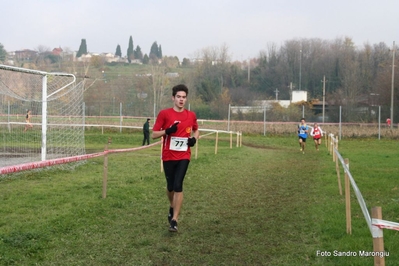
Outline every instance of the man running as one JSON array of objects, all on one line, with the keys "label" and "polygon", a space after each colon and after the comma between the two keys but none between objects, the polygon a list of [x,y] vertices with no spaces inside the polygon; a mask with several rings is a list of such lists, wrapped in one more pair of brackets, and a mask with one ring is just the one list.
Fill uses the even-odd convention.
[{"label": "man running", "polygon": [[188,89],[185,85],[181,84],[173,87],[172,92],[173,107],[166,109],[160,111],[153,127],[152,139],[163,137],[163,141],[162,160],[166,179],[167,187],[166,193],[170,204],[168,218],[170,226],[169,231],[174,232],[178,231],[177,223],[183,200],[183,182],[190,160],[191,154],[190,147],[193,147],[199,137],[198,125],[195,113],[184,108],[187,100]]},{"label": "man running", "polygon": [[299,123],[297,131],[298,133],[299,141],[300,151],[302,151],[304,155],[305,153],[305,148],[307,136],[309,128],[307,125],[306,125],[304,117],[300,121],[300,125]]},{"label": "man running", "polygon": [[319,127],[317,123],[314,123],[314,127],[311,130],[310,134],[313,138],[316,150],[319,151],[319,145],[321,145],[321,140],[323,136],[323,132],[321,128]]}]

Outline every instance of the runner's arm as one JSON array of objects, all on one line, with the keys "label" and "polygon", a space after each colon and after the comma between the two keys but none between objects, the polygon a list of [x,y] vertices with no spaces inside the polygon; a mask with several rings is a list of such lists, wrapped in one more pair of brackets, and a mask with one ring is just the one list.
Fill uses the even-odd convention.
[{"label": "runner's arm", "polygon": [[152,139],[156,139],[161,137],[165,135],[166,135],[165,130],[160,130],[162,131],[153,131],[152,134]]},{"label": "runner's arm", "polygon": [[193,130],[193,137],[195,137],[198,141],[199,137],[199,130]]}]

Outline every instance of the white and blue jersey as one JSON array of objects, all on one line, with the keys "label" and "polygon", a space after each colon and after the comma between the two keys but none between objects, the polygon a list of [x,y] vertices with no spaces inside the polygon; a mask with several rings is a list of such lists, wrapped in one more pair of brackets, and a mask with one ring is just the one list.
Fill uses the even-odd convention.
[{"label": "white and blue jersey", "polygon": [[303,125],[299,124],[298,127],[298,136],[302,138],[307,138],[307,133],[306,129],[307,130],[310,128],[305,124]]}]

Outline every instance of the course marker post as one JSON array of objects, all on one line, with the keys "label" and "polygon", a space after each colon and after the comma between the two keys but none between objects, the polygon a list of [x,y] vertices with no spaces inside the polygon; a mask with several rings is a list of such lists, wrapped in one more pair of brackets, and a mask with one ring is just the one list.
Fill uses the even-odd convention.
[{"label": "course marker post", "polygon": [[230,131],[230,149],[232,149],[232,133],[234,132]]},{"label": "course marker post", "polygon": [[328,135],[330,135],[326,133],[328,132],[324,132],[325,144],[325,145],[328,149]]},{"label": "course marker post", "polygon": [[108,164],[108,143],[105,147],[104,152],[104,156],[103,179],[103,183],[102,198],[104,199],[106,198],[107,190],[107,182]]},{"label": "course marker post", "polygon": [[[377,253],[374,253],[378,255],[374,256],[374,265],[377,266],[385,266],[385,258],[384,256],[380,256],[377,254],[383,254],[384,250],[383,230],[375,226],[373,226],[373,230],[377,230],[375,236],[373,233],[373,251]],[[382,211],[381,207],[377,206],[379,207],[373,207],[372,210],[372,218],[377,219],[382,219]]]},{"label": "course marker post", "polygon": [[[351,219],[351,211],[350,192],[350,184],[349,175],[347,171],[345,171],[345,193],[346,211],[346,230],[347,234],[352,234]],[[349,160],[347,157],[344,161],[347,168],[349,169]]]},{"label": "course marker post", "polygon": [[336,167],[337,177],[339,192],[341,196],[342,194],[342,187],[341,183],[340,172],[339,162],[340,161],[336,160]]},{"label": "course marker post", "polygon": [[333,162],[335,162],[336,161],[335,156],[336,156],[334,150],[336,144],[336,140],[334,139],[333,138],[332,145],[333,143],[331,150],[332,150],[332,154]]}]

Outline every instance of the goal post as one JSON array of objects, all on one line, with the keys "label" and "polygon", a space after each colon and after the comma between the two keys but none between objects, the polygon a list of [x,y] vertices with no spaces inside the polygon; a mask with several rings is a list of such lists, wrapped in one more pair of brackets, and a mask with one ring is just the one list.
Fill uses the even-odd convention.
[{"label": "goal post", "polygon": [[0,126],[3,142],[0,153],[3,162],[0,166],[7,166],[15,164],[54,159],[69,156],[81,155],[85,153],[84,142],[83,111],[83,101],[84,81],[77,84],[75,75],[66,73],[56,73],[10,66],[0,65]]}]

